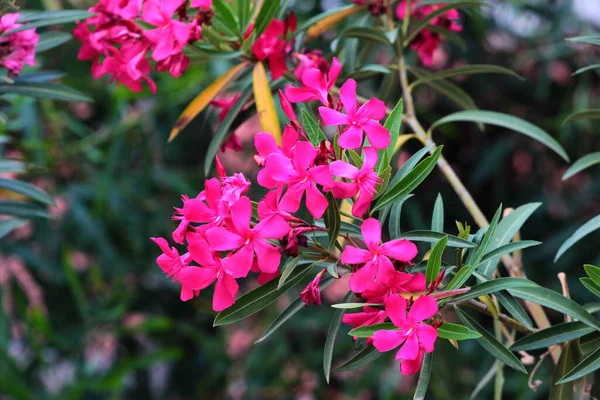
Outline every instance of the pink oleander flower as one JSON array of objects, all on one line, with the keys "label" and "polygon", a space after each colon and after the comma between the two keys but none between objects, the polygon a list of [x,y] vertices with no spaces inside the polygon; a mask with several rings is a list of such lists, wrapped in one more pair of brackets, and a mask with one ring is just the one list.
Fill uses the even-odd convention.
[{"label": "pink oleander flower", "polygon": [[110,75],[111,79],[121,83],[134,92],[140,92],[143,88],[142,82],[146,82],[152,93],[156,93],[156,87],[155,82],[147,77],[150,73],[150,65],[145,56],[149,46],[142,41],[134,45],[123,46],[120,50],[113,47],[109,49],[110,55],[100,64],[96,58],[92,67],[92,76],[96,79],[106,74]]},{"label": "pink oleander flower", "polygon": [[252,52],[255,58],[259,60],[267,60],[269,64],[269,68],[273,79],[279,79],[287,69],[286,60],[287,53],[290,49],[286,41],[286,37],[288,30],[294,32],[296,28],[295,16],[293,14],[284,21],[273,19],[269,25],[252,46]]},{"label": "pink oleander flower", "polygon": [[192,0],[190,7],[195,8],[208,9],[212,8],[212,4],[213,0]]},{"label": "pink oleander flower", "polygon": [[338,59],[334,57],[332,63],[331,67],[328,73],[324,73],[320,70],[316,68],[308,68],[303,72],[301,80],[304,86],[299,88],[290,85],[285,88],[285,92],[288,99],[292,102],[303,102],[319,100],[325,106],[332,106],[329,93],[335,84],[337,79],[341,73],[342,67]]},{"label": "pink oleander flower", "polygon": [[230,111],[241,95],[239,93],[234,95],[227,98],[221,98],[213,100],[210,103],[212,106],[220,109],[220,113],[218,114],[218,118],[219,122],[223,122]]},{"label": "pink oleander flower", "polygon": [[292,106],[290,102],[287,98],[282,90],[279,90],[279,92],[280,104],[284,112],[290,121],[297,124],[297,118]]},{"label": "pink oleander flower", "polygon": [[320,282],[323,275],[326,269],[322,269],[315,277],[300,294],[301,300],[307,305],[314,304],[318,306],[322,306],[321,295]]},{"label": "pink oleander flower", "polygon": [[95,13],[112,15],[129,21],[138,17],[141,10],[143,0],[120,1],[110,0],[99,0],[97,4],[90,8],[89,12]]},{"label": "pink oleander flower", "polygon": [[377,280],[370,282],[365,290],[361,294],[362,297],[373,303],[380,303],[390,296],[403,293],[422,293],[426,291],[426,276],[422,273],[412,274],[396,271],[391,264],[383,263],[379,267]]},{"label": "pink oleander flower", "polygon": [[281,259],[281,253],[276,247],[269,243],[266,239],[281,239],[287,234],[290,228],[284,219],[278,216],[274,216],[260,222],[253,228],[251,227],[252,207],[250,199],[246,197],[242,197],[230,208],[231,218],[230,230],[220,227],[214,227],[207,231],[206,236],[213,249],[219,251],[237,250],[229,256],[231,262],[237,265],[247,265],[250,269],[256,254],[259,269],[266,273],[275,273],[278,269]]},{"label": "pink oleander flower", "polygon": [[412,305],[407,314],[407,302],[403,297],[395,295],[388,298],[384,303],[386,312],[396,327],[401,329],[397,331],[385,330],[376,331],[372,337],[374,347],[381,352],[386,352],[402,346],[396,355],[396,360],[401,359],[400,367],[402,374],[412,374],[419,371],[424,353],[431,353],[434,349],[434,344],[438,335],[437,330],[423,321],[433,317],[438,311],[438,306],[435,300],[427,296],[420,296]]},{"label": "pink oleander flower", "polygon": [[243,150],[243,146],[237,134],[234,132],[224,141],[220,148],[221,152],[226,152],[227,150],[231,150],[235,152],[240,152]]},{"label": "pink oleander flower", "polygon": [[245,176],[241,173],[236,173],[232,176],[226,176],[221,179],[222,187],[221,201],[223,201],[231,205],[238,201],[241,197],[247,193],[251,185],[251,182],[245,178]]},{"label": "pink oleander flower", "polygon": [[[293,150],[298,142],[299,138],[298,132],[290,126],[285,127],[282,137],[282,146],[278,146],[273,136],[267,133],[261,132],[255,135],[254,140],[255,147],[258,153],[255,157],[255,160],[259,166],[265,166],[267,157],[273,154],[280,154],[289,158],[293,155]],[[273,188],[278,185],[277,181],[273,180],[269,173],[263,168],[258,172],[257,180],[260,185],[267,188]]]},{"label": "pink oleander flower", "polygon": [[280,204],[281,196],[283,192],[283,188],[280,186],[268,192],[264,198],[258,203],[257,210],[260,219],[263,220],[277,215],[280,216],[286,220],[292,219],[293,218],[289,211],[282,208]]},{"label": "pink oleander flower", "polygon": [[415,244],[407,240],[401,239],[393,240],[380,245],[381,239],[381,226],[379,221],[373,218],[369,218],[362,223],[361,230],[367,250],[357,248],[349,245],[345,247],[341,255],[341,259],[342,263],[347,265],[358,264],[364,264],[353,275],[350,281],[350,287],[353,292],[360,293],[367,289],[370,283],[376,280],[379,280],[378,273],[383,263],[394,268],[390,258],[404,262],[412,260],[417,254],[418,250]]},{"label": "pink oleander flower", "polygon": [[[301,200],[306,192],[306,205],[311,214],[317,219],[322,217],[328,205],[328,201],[317,187],[317,183],[327,188],[331,188],[334,184],[328,165],[313,166],[318,153],[310,142],[298,142],[293,150],[291,159],[280,153],[273,153],[266,158],[265,169],[265,175],[269,176],[272,181],[279,184],[287,184],[287,190],[280,203],[283,208],[294,212],[299,209]],[[266,187],[272,189],[274,186]]]},{"label": "pink oleander flower", "polygon": [[324,58],[321,50],[314,50],[303,53],[295,53],[294,55],[298,62],[298,66],[294,69],[294,73],[297,79],[301,80],[304,72],[309,69],[314,68],[318,69],[324,74],[328,73],[330,69],[330,65],[326,58]]},{"label": "pink oleander flower", "polygon": [[0,67],[5,67],[8,71],[10,76],[16,76],[20,74],[24,65],[34,66],[36,64],[35,59],[35,49],[39,39],[38,35],[34,29],[30,29],[10,34],[5,33],[11,30],[23,26],[16,21],[22,16],[18,13],[9,13],[1,16],[0,21],[0,34],[6,35],[0,37]]},{"label": "pink oleander flower", "polygon": [[[363,312],[357,313],[348,313],[343,315],[342,322],[352,326],[352,330],[353,329],[365,326],[369,326],[383,323],[387,317],[386,311],[371,307],[363,307]],[[372,342],[372,338],[367,338],[366,343],[368,344]],[[354,337],[355,340],[359,338]]]},{"label": "pink oleander flower", "polygon": [[250,265],[245,265],[234,262],[230,257],[222,258],[217,254],[215,254],[204,238],[200,235],[192,233],[188,235],[188,249],[193,260],[198,263],[201,267],[189,266],[181,270],[178,276],[178,280],[182,284],[181,301],[187,301],[199,294],[199,292],[209,286],[216,280],[215,288],[213,298],[213,310],[218,312],[230,307],[235,301],[235,297],[239,288],[236,279],[246,277],[250,269]]},{"label": "pink oleander flower", "polygon": [[373,98],[361,106],[357,108],[356,85],[356,81],[349,79],[340,89],[340,96],[346,115],[329,107],[320,107],[319,112],[324,123],[331,126],[338,126],[343,125],[347,127],[338,139],[339,146],[345,149],[352,149],[361,147],[363,143],[363,130],[366,131],[367,136],[371,145],[377,149],[384,149],[388,147],[390,143],[390,133],[378,122],[386,115],[386,106],[380,99]]},{"label": "pink oleander flower", "polygon": [[357,217],[362,217],[368,210],[376,192],[375,188],[381,181],[374,169],[377,163],[378,157],[378,153],[376,149],[372,147],[364,147],[364,161],[360,170],[356,167],[341,160],[335,161],[329,165],[332,175],[350,180],[353,182],[336,181],[332,191],[336,198],[350,198],[358,194],[357,200],[353,205],[351,214]]},{"label": "pink oleander flower", "polygon": [[191,258],[189,252],[180,257],[178,250],[174,247],[170,247],[164,238],[159,237],[150,239],[159,246],[163,253],[155,260],[167,277],[172,277],[173,281],[176,281],[180,271],[184,268],[188,266],[191,261]]}]

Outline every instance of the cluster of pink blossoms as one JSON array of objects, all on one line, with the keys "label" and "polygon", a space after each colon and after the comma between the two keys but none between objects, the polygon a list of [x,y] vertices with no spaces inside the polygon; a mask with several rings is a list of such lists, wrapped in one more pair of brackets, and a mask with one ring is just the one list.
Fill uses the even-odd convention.
[{"label": "cluster of pink blossoms", "polygon": [[38,35],[34,29],[30,29],[8,34],[5,33],[23,25],[17,22],[21,15],[17,13],[4,14],[0,19],[0,34],[5,35],[0,37],[0,67],[6,68],[9,72],[9,76],[16,76],[20,74],[24,65],[35,66],[35,49],[39,39]]},{"label": "cluster of pink blossoms", "polygon": [[183,48],[189,43],[195,42],[201,38],[201,24],[210,20],[212,13],[212,0],[193,0],[190,7],[198,9],[194,17],[188,15],[186,0],[137,0],[133,1],[102,0],[88,10],[96,15],[79,24],[72,34],[83,44],[78,55],[79,60],[92,60],[92,75],[96,78],[106,75],[123,84],[131,90],[137,92],[141,91],[143,87],[142,82],[146,82],[153,93],[157,87],[150,77],[151,69],[149,57],[156,62],[156,70],[160,72],[168,71],[173,77],[178,77],[188,68],[189,60],[183,53]]},{"label": "cluster of pink blossoms", "polygon": [[[207,180],[203,191],[194,198],[183,196],[183,207],[177,208],[173,218],[180,223],[172,235],[175,242],[187,247],[183,256],[163,238],[153,238],[163,252],[157,259],[158,264],[168,277],[181,284],[181,300],[187,301],[215,282],[213,309],[220,312],[233,304],[239,289],[238,279],[247,277],[251,271],[258,273],[259,284],[263,284],[278,276],[282,257],[302,257],[301,246],[310,251],[307,233],[326,230],[295,215],[303,204],[315,220],[321,219],[328,207],[327,192],[339,199],[353,199],[352,215],[362,217],[368,210],[381,180],[375,171],[379,151],[390,145],[390,133],[379,123],[386,113],[385,103],[374,98],[361,105],[357,103],[356,82],[350,79],[342,85],[338,98],[329,93],[343,68],[335,58],[328,72],[309,66],[302,71],[302,87],[288,86],[280,95],[282,108],[290,120],[283,133],[281,146],[269,133],[258,133],[254,139],[257,154],[254,159],[261,168],[257,177],[258,185],[270,190],[254,209],[250,198],[246,196],[251,184],[242,174],[227,175],[223,166],[217,158],[217,170],[219,177]],[[436,301],[427,295],[437,287],[442,277],[427,287],[423,273],[411,274],[405,271],[418,251],[415,244],[402,238],[381,244],[381,226],[378,220],[369,217],[361,225],[363,248],[347,244],[340,256],[340,263],[352,272],[349,289],[366,302],[384,304],[384,309],[364,307],[363,312],[345,315],[343,321],[355,327],[377,324],[390,318],[399,330],[378,331],[369,342],[382,352],[402,345],[398,354],[403,374],[418,371],[424,352],[432,352],[437,330],[422,321],[435,317],[438,310]],[[363,149],[363,162],[360,168],[339,159],[329,142],[325,139],[318,145],[312,143],[298,121],[291,102],[320,101],[319,112],[325,125],[338,127],[338,144],[343,149]],[[320,281],[326,270],[322,270],[302,292],[301,297],[306,304],[321,304]],[[365,132],[370,144],[364,147]]]}]

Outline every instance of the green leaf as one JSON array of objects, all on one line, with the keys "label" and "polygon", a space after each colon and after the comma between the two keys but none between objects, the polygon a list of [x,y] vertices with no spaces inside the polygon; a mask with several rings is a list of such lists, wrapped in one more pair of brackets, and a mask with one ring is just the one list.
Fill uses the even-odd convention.
[{"label": "green leaf", "polygon": [[370,345],[361,351],[349,360],[344,363],[335,369],[336,371],[341,372],[345,372],[355,370],[363,367],[367,365],[375,360],[380,357],[382,353],[379,352],[374,346]]},{"label": "green leaf", "polygon": [[250,21],[251,13],[251,0],[238,0],[238,17],[240,25],[239,26],[239,32],[246,32],[248,25]]},{"label": "green leaf", "polygon": [[17,84],[26,83],[44,83],[50,81],[59,79],[65,76],[66,74],[62,72],[49,70],[47,71],[37,71],[25,73],[20,74],[13,82]]},{"label": "green leaf", "polygon": [[386,120],[384,126],[390,133],[390,144],[386,150],[389,159],[391,160],[393,155],[396,144],[398,140],[399,135],[402,123],[402,118],[404,106],[403,105],[403,99],[400,99]]},{"label": "green leaf", "polygon": [[19,19],[19,23],[23,23],[23,25],[2,34],[1,36],[25,30],[47,26],[63,24],[87,19],[89,17],[95,15],[87,11],[81,10],[61,10],[59,11],[53,11],[39,12],[34,14],[30,14],[26,17],[22,17]]},{"label": "green leaf", "polygon": [[254,27],[255,37],[258,38],[264,31],[270,23],[277,12],[280,6],[280,0],[264,0],[261,8],[256,18]]},{"label": "green leaf", "polygon": [[572,236],[567,239],[559,249],[556,255],[554,260],[555,262],[568,250],[575,244],[589,234],[596,230],[600,229],[600,215],[599,215],[589,221],[576,230]]},{"label": "green leaf", "polygon": [[469,121],[500,126],[523,134],[543,144],[561,156],[565,161],[569,162],[569,158],[562,146],[551,136],[540,128],[522,119],[506,114],[491,111],[472,110],[468,111],[463,111],[451,114],[439,120],[432,125],[430,131],[443,124],[451,122]]},{"label": "green leaf", "polygon": [[328,230],[329,243],[328,248],[330,251],[335,247],[341,228],[341,217],[338,205],[336,200],[332,192],[327,193],[328,208],[326,209],[324,217],[326,226]]},{"label": "green leaf", "polygon": [[413,399],[416,400],[424,400],[428,387],[432,369],[432,363],[433,353],[424,353],[423,359],[415,392]]},{"label": "green leaf", "polygon": [[462,325],[445,322],[438,328],[438,337],[444,339],[459,340],[478,339],[482,335]]},{"label": "green leaf", "polygon": [[577,339],[587,334],[594,332],[594,329],[581,322],[568,322],[555,325],[550,327],[533,333],[521,338],[513,343],[510,350],[517,351],[526,351],[546,348],[558,344]]},{"label": "green leaf", "polygon": [[575,343],[567,342],[563,347],[560,357],[554,371],[549,397],[550,400],[573,400],[573,384],[571,383],[556,385],[559,380],[570,370],[574,367],[576,362],[575,359],[576,354]]},{"label": "green leaf", "polygon": [[575,71],[572,75],[574,76],[582,73],[591,70],[600,68],[600,64],[593,64],[579,69]]},{"label": "green leaf", "polygon": [[[432,217],[431,227],[431,231],[438,232],[444,232],[444,208],[442,195],[438,193],[434,206]],[[433,244],[432,247],[433,249]]]},{"label": "green leaf", "polygon": [[0,94],[15,94],[38,98],[44,98],[67,101],[79,101],[90,102],[93,100],[77,90],[58,84],[46,83],[15,83],[13,84],[0,84]]},{"label": "green leaf", "polygon": [[569,167],[561,179],[564,181],[568,179],[578,173],[596,164],[600,164],[600,152],[595,152],[597,153],[592,153],[585,156],[581,158],[574,163]]},{"label": "green leaf", "polygon": [[230,128],[238,116],[243,107],[253,93],[253,85],[249,82],[240,96],[222,122],[220,123],[218,128],[207,149],[204,167],[205,176],[208,176],[215,157],[227,135],[230,134]]},{"label": "green leaf", "polygon": [[421,162],[411,171],[394,186],[386,191],[379,199],[373,209],[373,211],[393,202],[397,199],[412,192],[433,170],[441,154],[443,147],[442,145],[435,150],[433,154]]},{"label": "green leaf", "polygon": [[451,299],[454,302],[460,302],[479,297],[480,296],[497,292],[501,290],[504,290],[512,288],[527,287],[538,287],[539,285],[527,279],[519,278],[508,277],[504,278],[500,278],[494,279],[474,285],[469,292],[457,296]]},{"label": "green leaf", "polygon": [[414,82],[410,86],[413,88],[423,83],[464,75],[488,73],[504,74],[513,76],[521,80],[525,80],[522,76],[510,69],[496,65],[478,64],[473,64],[469,65],[461,66],[433,73],[423,77]]},{"label": "green leaf", "polygon": [[[501,220],[491,241],[488,246],[488,251],[491,251],[509,243],[515,235],[521,228],[525,222],[531,215],[542,203],[530,203],[517,208]],[[479,267],[479,271],[490,278],[495,269],[500,257],[495,257],[493,260],[482,262]]]},{"label": "green leaf", "polygon": [[367,79],[382,74],[389,74],[392,72],[387,67],[377,64],[370,64],[363,66],[359,69],[350,73],[348,77],[356,80]]},{"label": "green leaf", "polygon": [[447,235],[448,239],[447,247],[469,248],[473,248],[477,246],[473,243],[468,241],[452,235],[448,235],[443,233],[420,230],[417,230],[404,233],[397,237],[400,239],[406,239],[411,241],[432,243],[436,243]]},{"label": "green leaf", "polygon": [[71,39],[72,35],[68,33],[62,32],[46,32],[39,35],[39,40],[36,46],[36,53],[40,53],[48,50],[58,46],[65,43]]},{"label": "green leaf", "polygon": [[234,35],[240,32],[238,29],[238,24],[236,18],[230,5],[222,0],[213,0],[213,5],[215,13],[215,17],[219,18],[228,29],[228,33]]},{"label": "green leaf", "polygon": [[300,263],[300,261],[303,261],[302,257],[298,256],[289,260],[290,261],[286,263],[282,269],[282,271],[277,288],[279,290],[286,282],[290,277],[296,268]]},{"label": "green leaf", "polygon": [[12,219],[0,219],[0,239],[1,239],[7,235],[15,229],[25,224],[28,221],[24,220],[11,218]]},{"label": "green leaf", "polygon": [[481,260],[479,264],[485,263],[495,258],[503,256],[503,255],[513,253],[513,252],[541,244],[541,242],[528,240],[513,242],[499,247],[485,254]]},{"label": "green leaf", "polygon": [[360,338],[368,338],[372,337],[375,332],[381,330],[399,330],[393,323],[389,322],[377,324],[372,325],[359,327],[351,330],[347,335]]},{"label": "green leaf", "polygon": [[333,308],[340,309],[354,309],[366,307],[383,307],[383,304],[377,303],[341,303],[337,304],[333,304],[331,307]]},{"label": "green leaf", "polygon": [[37,217],[46,218],[51,217],[46,208],[36,204],[26,202],[14,201],[0,201],[0,215],[9,215],[26,218]]},{"label": "green leaf", "polygon": [[581,36],[569,38],[566,38],[566,40],[571,41],[588,44],[598,46],[600,46],[600,35],[589,35],[585,36]]},{"label": "green leaf", "polygon": [[[475,110],[478,108],[470,95],[461,88],[453,83],[443,80],[437,81],[425,82],[425,84],[449,99],[460,108],[466,110]],[[430,72],[424,69],[415,68],[413,67],[411,71],[418,78],[430,75]],[[483,126],[479,124],[478,125],[483,131]]]},{"label": "green leaf", "polygon": [[427,261],[426,274],[426,281],[428,285],[435,281],[438,276],[440,272],[440,268],[443,254],[448,242],[448,236],[444,236],[441,240],[437,242],[433,248]]},{"label": "green leaf", "polygon": [[46,193],[34,185],[26,182],[10,179],[0,178],[0,189],[4,189],[13,192],[21,194],[33,200],[49,205],[53,205],[54,201],[51,196]]},{"label": "green leaf", "polygon": [[390,182],[390,186],[394,186],[410,173],[427,153],[432,149],[434,145],[432,144],[421,149],[411,156],[402,166],[397,172],[394,177]]},{"label": "green leaf", "polygon": [[593,280],[596,285],[600,285],[600,268],[590,264],[586,264],[585,263],[584,268],[589,277]]},{"label": "green leaf", "polygon": [[588,291],[597,296],[600,297],[600,286],[593,282],[594,281],[590,278],[580,278],[580,281]]},{"label": "green leaf", "polygon": [[562,124],[565,125],[573,121],[590,119],[596,120],[600,119],[600,109],[588,109],[574,112],[566,117]]},{"label": "green leaf", "polygon": [[600,348],[599,348],[587,357],[558,381],[557,384],[561,384],[573,381],[600,369]]},{"label": "green leaf", "polygon": [[526,327],[531,330],[534,330],[533,325],[531,320],[527,312],[521,305],[513,296],[508,293],[502,292],[496,292],[495,295],[499,302],[505,309],[509,314]]},{"label": "green leaf", "polygon": [[478,343],[494,357],[502,362],[506,365],[522,373],[527,373],[527,371],[517,357],[492,335],[467,314],[459,308],[455,306],[454,309],[455,309],[460,320],[469,328],[481,334],[481,338],[477,339]]},{"label": "green leaf", "polygon": [[388,222],[389,226],[389,233],[391,238],[394,239],[398,237],[401,233],[400,229],[400,225],[401,213],[403,204],[410,198],[414,195],[410,194],[398,200],[392,205],[389,220]]},{"label": "green leaf", "polygon": [[370,41],[378,42],[387,46],[391,46],[392,45],[387,36],[380,31],[373,28],[360,26],[352,26],[345,29],[339,36],[340,40],[347,38],[353,38],[362,39]]},{"label": "green leaf", "polygon": [[246,318],[265,308],[276,300],[288,290],[302,280],[309,272],[312,268],[312,265],[299,271],[297,269],[282,287],[278,288],[280,278],[277,278],[239,297],[231,307],[218,313],[214,321],[214,326],[221,326],[231,324],[237,322]]},{"label": "green leaf", "polygon": [[24,172],[25,168],[25,165],[21,161],[6,159],[0,159],[0,174],[2,174],[14,172],[19,173]]},{"label": "green leaf", "polygon": [[[335,341],[340,327],[345,310],[341,309],[335,310],[335,312],[330,325],[327,336],[324,349],[323,358],[323,367],[325,376],[327,383],[329,383],[331,371]],[[354,293],[350,291],[347,293],[342,302],[348,302]]]},{"label": "green leaf", "polygon": [[600,331],[600,323],[581,306],[572,300],[567,298],[556,292],[542,287],[529,287],[527,288],[514,288],[508,290],[513,296],[539,304],[571,316],[576,319]]},{"label": "green leaf", "polygon": [[318,147],[322,141],[327,139],[324,133],[320,128],[318,124],[306,110],[302,109],[301,111],[303,124],[306,131],[309,139],[312,144]]}]

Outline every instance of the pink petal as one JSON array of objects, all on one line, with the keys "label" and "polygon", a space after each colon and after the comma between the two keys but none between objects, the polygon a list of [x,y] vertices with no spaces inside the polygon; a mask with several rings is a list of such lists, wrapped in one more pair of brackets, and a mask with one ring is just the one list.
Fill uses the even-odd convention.
[{"label": "pink petal", "polygon": [[340,112],[327,107],[319,107],[319,113],[323,121],[326,125],[331,126],[347,125],[351,123],[350,119],[347,115]]},{"label": "pink petal", "polygon": [[378,160],[378,150],[373,147],[369,146],[364,148],[364,162],[361,168],[361,171],[372,171],[376,165]]},{"label": "pink petal", "polygon": [[222,273],[217,281],[215,288],[213,299],[213,310],[217,312],[221,311],[231,306],[235,301],[235,296],[239,288],[237,283],[234,278],[227,274]]},{"label": "pink petal", "polygon": [[235,278],[243,278],[247,276],[252,266],[254,259],[254,250],[252,245],[249,244],[242,247],[236,252],[231,254],[226,258],[222,260],[222,262],[226,270]]},{"label": "pink petal", "polygon": [[386,299],[384,303],[386,312],[394,324],[399,327],[405,329],[409,329],[410,327],[407,323],[406,319],[406,315],[407,305],[406,300],[402,296],[396,295],[392,295]]},{"label": "pink petal", "polygon": [[190,233],[187,235],[188,245],[188,250],[193,260],[199,264],[203,266],[214,266],[215,263],[211,247],[201,235],[196,233]]},{"label": "pink petal", "polygon": [[296,144],[293,153],[293,162],[295,169],[299,172],[303,172],[307,170],[313,163],[317,155],[317,151],[314,147],[310,142],[300,142]]},{"label": "pink petal", "polygon": [[158,245],[162,252],[170,256],[173,252],[167,241],[163,238],[162,237],[158,237],[156,238],[150,238],[152,241]]},{"label": "pink petal", "polygon": [[291,160],[283,154],[272,153],[266,160],[265,165],[265,170],[267,170],[273,180],[284,183],[288,182],[290,178],[297,175]]},{"label": "pink petal", "polygon": [[340,97],[344,107],[346,113],[350,115],[353,114],[356,109],[356,101],[357,103],[356,92],[357,84],[355,80],[349,78],[342,86],[340,89]]},{"label": "pink petal", "polygon": [[335,176],[350,179],[355,179],[359,172],[359,170],[354,166],[343,161],[339,160],[330,164],[331,173]]},{"label": "pink petal", "polygon": [[342,133],[338,140],[338,144],[341,148],[346,149],[353,149],[360,148],[363,143],[363,137],[362,128],[352,125]]},{"label": "pink petal", "polygon": [[394,349],[401,345],[405,338],[402,332],[397,331],[385,330],[378,330],[372,335],[373,343],[374,347],[380,352],[386,352]]},{"label": "pink petal", "polygon": [[197,267],[191,266],[182,269],[178,276],[179,282],[185,287],[190,290],[201,290],[207,287],[212,284],[217,277],[217,271],[215,268]]},{"label": "pink petal", "polygon": [[283,151],[287,154],[291,154],[291,151],[298,142],[299,136],[298,132],[289,125],[286,125],[282,137],[282,147]]},{"label": "pink petal", "polygon": [[420,350],[419,344],[419,340],[415,332],[414,332],[408,336],[405,342],[401,348],[398,352],[396,356],[396,360],[403,359],[413,360],[417,358],[419,354]]},{"label": "pink petal", "polygon": [[185,302],[193,298],[194,296],[194,291],[182,285],[180,295],[180,300],[184,302]]},{"label": "pink petal", "polygon": [[360,264],[365,263],[371,259],[371,254],[366,250],[357,248],[349,245],[344,247],[344,249],[341,255],[341,259],[342,263],[347,265],[356,264]]},{"label": "pink petal", "polygon": [[260,222],[259,222],[253,230],[254,232],[258,233],[259,237],[265,239],[280,239],[286,235],[287,235],[290,230],[290,226],[282,217],[277,215],[274,215]]},{"label": "pink petal", "polygon": [[405,239],[397,239],[384,243],[380,248],[381,253],[387,256],[402,262],[407,262],[413,259],[417,255],[418,251],[417,246],[413,243]]},{"label": "pink petal", "polygon": [[214,250],[221,251],[232,250],[236,249],[240,247],[244,244],[245,240],[243,237],[235,233],[220,227],[216,227],[208,230],[206,234],[210,244]]},{"label": "pink petal", "polygon": [[413,275],[400,272],[397,272],[400,278],[405,280],[401,285],[403,289],[408,292],[413,293],[422,292],[426,290],[426,276],[422,273],[419,272]]},{"label": "pink petal", "polygon": [[356,202],[353,204],[352,211],[352,215],[356,217],[361,218],[368,210],[373,200],[374,195],[368,192],[361,190]]},{"label": "pink petal", "polygon": [[321,193],[314,183],[308,186],[308,188],[306,191],[306,205],[311,214],[317,219],[320,219],[323,215],[328,206],[328,202],[324,195]]},{"label": "pink petal", "polygon": [[329,166],[325,165],[320,165],[310,169],[309,173],[312,180],[317,183],[321,185],[325,188],[328,189],[333,187],[335,183],[332,176]]},{"label": "pink petal", "polygon": [[198,223],[199,222],[207,222],[211,220],[215,215],[215,211],[209,207],[201,200],[197,198],[193,198],[185,202],[183,208],[183,214],[185,218],[189,221]]},{"label": "pink petal", "polygon": [[438,331],[430,325],[419,323],[421,324],[417,324],[417,333],[422,346],[427,353],[433,352],[434,348],[434,344],[438,336]]},{"label": "pink petal", "polygon": [[438,306],[437,302],[433,298],[423,295],[422,294],[413,304],[409,312],[408,316],[408,320],[413,324],[430,318],[436,315],[438,311]]},{"label": "pink petal", "polygon": [[384,118],[386,114],[386,107],[384,102],[379,99],[375,98],[371,98],[371,99],[361,106],[357,113],[361,117],[374,119],[376,120],[380,120]]},{"label": "pink petal", "polygon": [[289,188],[283,196],[280,202],[280,208],[286,211],[291,212],[295,212],[299,209],[303,193],[302,191],[297,191],[291,188]]},{"label": "pink petal", "polygon": [[289,101],[294,103],[299,102],[306,102],[315,100],[319,100],[318,94],[314,89],[305,87],[298,88],[291,86],[287,86],[285,89],[285,94]]},{"label": "pink petal", "polygon": [[356,183],[336,181],[334,186],[331,189],[335,197],[339,199],[339,198],[346,199],[354,196],[358,193],[359,189],[358,185]]},{"label": "pink petal", "polygon": [[420,350],[419,353],[416,359],[414,360],[403,359],[400,364],[400,367],[401,373],[406,375],[411,374],[417,373],[420,370],[424,353]]},{"label": "pink petal", "polygon": [[331,67],[328,76],[328,83],[327,88],[329,92],[331,89],[335,84],[342,70],[342,66],[338,59],[335,56],[332,61]]},{"label": "pink petal", "polygon": [[352,276],[350,280],[350,287],[352,291],[356,293],[360,293],[367,289],[368,285],[373,282],[376,276],[378,267],[377,265],[371,262],[369,262],[357,270]]},{"label": "pink petal", "polygon": [[205,182],[205,192],[204,190],[206,201],[210,206],[212,208],[216,210],[220,202],[221,198],[222,190],[220,181],[216,178],[212,178]]},{"label": "pink petal", "polygon": [[384,128],[381,124],[373,120],[370,120],[362,124],[362,128],[366,131],[369,142],[374,148],[379,149],[385,149],[389,146],[390,142],[390,134],[388,130]]},{"label": "pink petal", "polygon": [[238,234],[245,235],[249,232],[249,228],[252,216],[252,205],[249,197],[242,197],[233,204],[230,209],[232,222]]},{"label": "pink petal", "polygon": [[259,239],[254,241],[254,251],[256,252],[258,265],[259,268],[262,272],[271,274],[276,272],[278,270],[281,260],[281,253],[273,246],[264,240]]},{"label": "pink petal", "polygon": [[273,153],[279,153],[280,151],[275,140],[273,136],[267,133],[261,132],[254,135],[254,144],[257,151],[261,156],[265,157]]},{"label": "pink petal", "polygon": [[268,169],[264,168],[259,171],[259,172],[257,176],[257,181],[259,185],[268,189],[273,189],[280,183],[272,178],[271,173]]},{"label": "pink petal", "polygon": [[361,230],[365,243],[369,249],[374,250],[378,249],[381,241],[381,227],[380,222],[374,218],[370,218],[365,220],[361,226]]}]

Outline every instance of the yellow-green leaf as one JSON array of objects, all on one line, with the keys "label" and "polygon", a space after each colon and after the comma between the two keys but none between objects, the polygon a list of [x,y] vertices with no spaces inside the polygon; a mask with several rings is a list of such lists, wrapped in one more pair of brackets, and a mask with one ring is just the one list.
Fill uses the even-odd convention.
[{"label": "yellow-green leaf", "polygon": [[168,141],[170,142],[200,113],[204,110],[217,95],[235,79],[238,75],[247,66],[246,62],[235,66],[222,75],[197,96],[185,109],[179,117],[171,131]]},{"label": "yellow-green leaf", "polygon": [[311,40],[319,36],[333,26],[352,15],[360,10],[364,8],[364,6],[355,6],[353,7],[343,8],[338,11],[331,14],[324,18],[317,21],[308,29],[307,34],[306,41]]},{"label": "yellow-green leaf", "polygon": [[253,69],[253,83],[254,93],[258,116],[263,130],[273,136],[278,144],[281,144],[281,131],[275,105],[265,70],[262,62],[258,62]]}]

